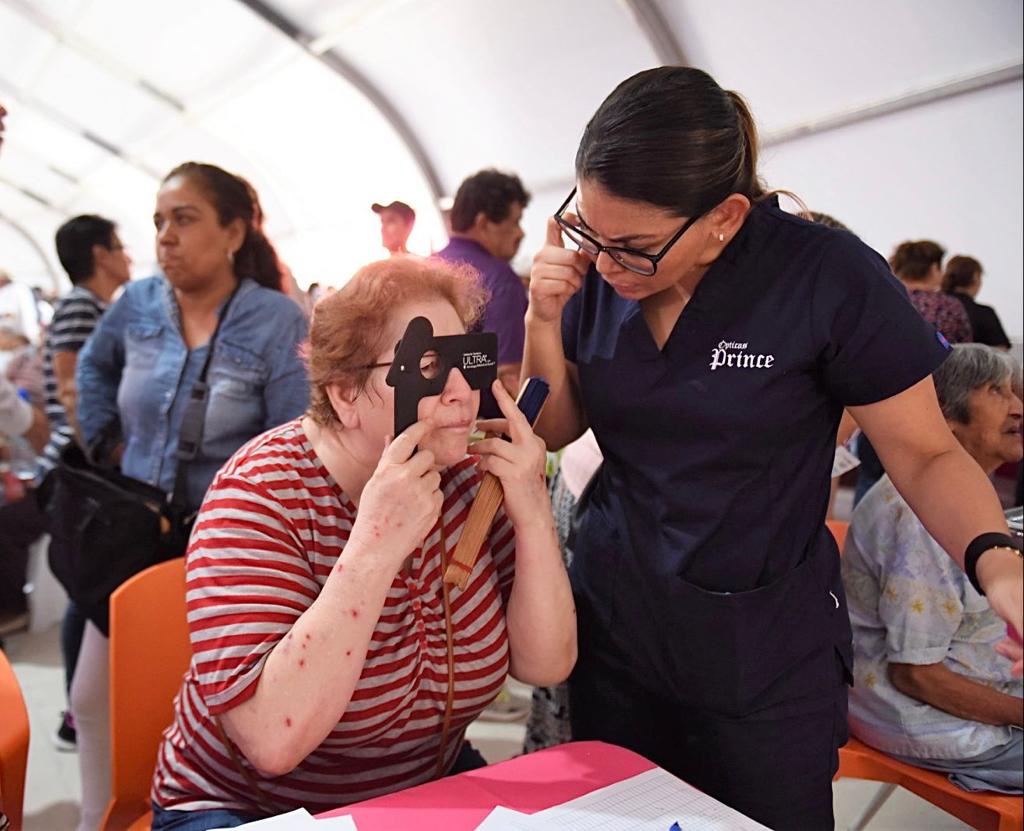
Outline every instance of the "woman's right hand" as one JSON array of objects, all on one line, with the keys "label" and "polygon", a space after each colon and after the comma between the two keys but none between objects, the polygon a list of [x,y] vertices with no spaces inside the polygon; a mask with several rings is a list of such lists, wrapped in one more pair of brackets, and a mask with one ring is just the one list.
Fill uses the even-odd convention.
[{"label": "woman's right hand", "polygon": [[434,427],[428,422],[418,421],[393,440],[388,442],[373,474],[362,491],[350,542],[356,541],[363,550],[382,553],[393,564],[396,573],[410,553],[420,546],[440,516],[443,498],[440,488],[441,475],[434,469],[434,454],[427,450],[417,450],[417,446]]},{"label": "woman's right hand", "polygon": [[545,244],[535,256],[530,276],[528,319],[543,323],[560,322],[562,310],[568,301],[580,288],[591,263],[590,258],[582,252],[566,249],[563,243],[560,227],[553,217],[547,219],[547,232]]}]

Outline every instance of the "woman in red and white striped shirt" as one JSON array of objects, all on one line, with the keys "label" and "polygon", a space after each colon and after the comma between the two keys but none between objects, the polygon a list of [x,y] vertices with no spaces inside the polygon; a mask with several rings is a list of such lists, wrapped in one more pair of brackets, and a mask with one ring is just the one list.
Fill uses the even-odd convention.
[{"label": "woman in red and white striped shirt", "polygon": [[[224,827],[301,806],[318,811],[408,787],[483,762],[464,740],[465,728],[497,694],[508,672],[528,684],[552,684],[565,679],[575,662],[575,614],[544,485],[544,448],[499,382],[492,389],[506,419],[476,423],[479,395],[454,368],[441,394],[420,401],[419,421],[391,442],[395,393],[385,382],[386,368],[410,319],[428,317],[436,335],[463,334],[479,313],[484,295],[474,279],[439,262],[397,258],[368,266],[315,309],[308,355],[313,402],[307,415],[251,440],[219,472],[206,496],[190,543],[187,570],[188,617],[194,656],[159,753],[153,791],[155,831]],[[500,478],[505,496],[465,590],[444,587],[441,578],[485,470]],[[512,439],[487,438],[466,449],[474,425]]]}]

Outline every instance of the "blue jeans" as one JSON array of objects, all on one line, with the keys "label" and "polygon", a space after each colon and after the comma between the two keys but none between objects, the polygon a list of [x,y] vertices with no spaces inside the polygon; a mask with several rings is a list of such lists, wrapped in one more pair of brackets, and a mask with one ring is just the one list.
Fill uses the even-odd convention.
[{"label": "blue jeans", "polygon": [[[211,829],[236,827],[263,817],[233,809],[216,809],[197,811],[179,811],[162,809],[154,803],[151,831],[207,831]],[[486,760],[467,740],[463,744],[452,768],[447,775],[454,775],[486,766]]]},{"label": "blue jeans", "polygon": [[154,803],[152,807],[153,811],[152,831],[205,831],[209,829],[237,827],[261,818],[259,815],[228,809],[216,809],[197,811],[179,811],[162,809]]}]

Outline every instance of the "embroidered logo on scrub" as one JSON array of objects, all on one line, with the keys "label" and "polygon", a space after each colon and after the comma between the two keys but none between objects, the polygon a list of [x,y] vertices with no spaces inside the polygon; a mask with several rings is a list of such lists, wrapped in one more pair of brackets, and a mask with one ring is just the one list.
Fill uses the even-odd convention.
[{"label": "embroidered logo on scrub", "polygon": [[776,356],[769,354],[756,354],[747,351],[749,345],[745,342],[735,342],[722,340],[712,351],[709,367],[713,371],[720,367],[764,369],[772,367]]}]

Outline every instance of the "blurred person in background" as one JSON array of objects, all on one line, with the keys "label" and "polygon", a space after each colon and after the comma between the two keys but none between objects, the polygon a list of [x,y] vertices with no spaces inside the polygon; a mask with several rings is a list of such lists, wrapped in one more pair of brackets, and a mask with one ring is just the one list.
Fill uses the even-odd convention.
[{"label": "blurred person in background", "polygon": [[990,306],[977,303],[975,299],[982,285],[983,266],[976,258],[958,254],[948,261],[943,277],[942,290],[957,300],[963,305],[971,324],[974,341],[1002,349],[1009,349],[1011,344],[994,309]]},{"label": "blurred person in background", "polygon": [[397,200],[385,205],[374,203],[370,209],[380,217],[381,231],[381,243],[391,256],[401,256],[410,254],[407,246],[408,240],[414,228],[416,216],[415,211],[407,204]]},{"label": "blurred person in background", "polygon": [[475,331],[492,331],[498,333],[498,376],[512,396],[518,393],[525,332],[523,323],[527,302],[523,284],[510,265],[524,236],[520,220],[531,198],[517,176],[487,169],[470,176],[460,184],[450,212],[451,236],[450,243],[436,255],[448,262],[468,265],[478,272],[490,298]]},{"label": "blurred person in background", "polygon": [[[973,334],[969,317],[963,305],[941,291],[943,280],[942,261],[946,251],[937,243],[930,240],[919,240],[900,243],[889,258],[889,266],[906,288],[911,302],[925,320],[932,324],[950,344],[973,342]],[[860,462],[854,496],[855,506],[886,471],[867,436],[861,433],[857,440],[857,454]]]},{"label": "blurred person in background", "polygon": [[[48,427],[43,409],[33,407],[19,395],[18,389],[4,378],[0,376],[0,434],[8,436],[24,437],[36,451],[41,451],[48,437]],[[5,128],[5,120],[9,112],[0,102],[0,150],[2,150]],[[11,279],[7,273],[0,268],[0,287],[4,286]]]},{"label": "blurred person in background", "polygon": [[[75,378],[78,356],[115,294],[131,278],[131,260],[112,220],[96,215],[79,215],[65,222],[56,232],[55,244],[58,257],[72,284],[72,289],[56,303],[53,318],[45,336],[44,365],[47,416],[51,427],[51,438],[40,459],[40,468],[43,475],[57,464],[61,452],[68,444],[77,440],[77,391]],[[61,642],[65,671],[66,692],[70,697],[70,689],[87,618],[72,600],[62,621]],[[69,751],[76,748],[77,740],[73,717],[69,708],[61,716],[53,741],[58,750]],[[66,543],[55,536],[50,542],[51,550]]]},{"label": "blurred person in background", "polygon": [[[201,443],[187,470],[185,503],[195,511],[218,468],[248,439],[305,411],[309,389],[298,349],[308,333],[301,309],[282,293],[282,274],[275,250],[260,228],[262,217],[251,186],[244,179],[213,165],[188,162],[169,172],[158,192],[153,219],[156,230],[156,252],[162,275],[130,283],[103,318],[79,356],[77,369],[78,417],[82,438],[98,458],[119,462],[122,473],[171,492],[175,483],[179,431],[187,402],[208,355],[210,339],[217,333],[207,378],[208,392]],[[88,618],[70,697],[77,730],[83,794],[80,831],[96,829],[110,796],[110,762],[107,604],[83,611]]]},{"label": "blurred person in background", "polygon": [[889,260],[890,267],[906,288],[913,304],[924,318],[939,330],[950,343],[968,343],[974,340],[969,318],[962,305],[942,292],[943,276],[942,261],[946,251],[937,243],[931,240],[906,241],[897,246]]},{"label": "blurred person in background", "polygon": [[0,324],[5,324],[26,337],[30,343],[39,346],[41,333],[41,324],[35,296],[31,287],[24,283],[15,281],[8,271],[0,269]]},{"label": "blurred person in background", "polygon": [[[931,535],[886,475],[868,492],[853,514],[841,563],[853,630],[855,683],[850,694],[850,726],[862,741],[912,764],[948,773],[951,780],[965,789],[1021,793],[1024,712],[1022,679],[1011,676],[1010,667],[992,648],[1006,636],[1006,625]],[[987,475],[1006,462],[1019,462],[1024,452],[1021,442],[1022,406],[1019,396],[1020,368],[1006,355],[979,344],[958,345],[933,375],[939,404],[954,436]]]}]

